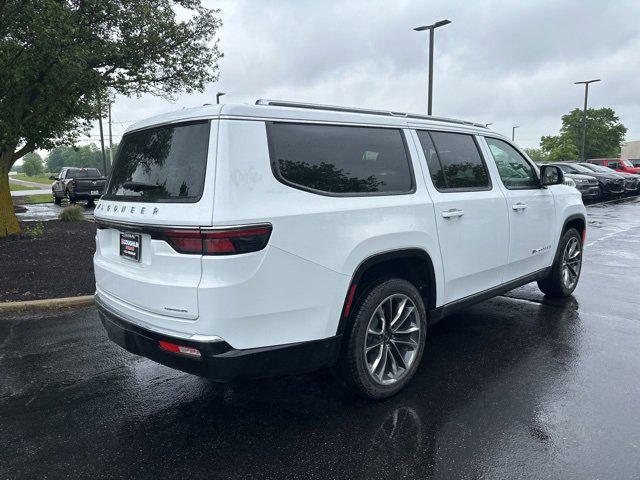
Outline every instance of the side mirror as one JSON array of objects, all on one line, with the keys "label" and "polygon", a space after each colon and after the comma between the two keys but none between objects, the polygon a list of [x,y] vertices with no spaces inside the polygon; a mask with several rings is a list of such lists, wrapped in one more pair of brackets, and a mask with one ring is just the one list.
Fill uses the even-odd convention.
[{"label": "side mirror", "polygon": [[56,176],[52,175],[49,178],[49,180],[53,180],[56,181],[59,179]]},{"label": "side mirror", "polygon": [[542,187],[551,185],[562,184],[564,180],[564,176],[562,171],[559,167],[551,165],[542,165],[540,171],[540,183]]}]

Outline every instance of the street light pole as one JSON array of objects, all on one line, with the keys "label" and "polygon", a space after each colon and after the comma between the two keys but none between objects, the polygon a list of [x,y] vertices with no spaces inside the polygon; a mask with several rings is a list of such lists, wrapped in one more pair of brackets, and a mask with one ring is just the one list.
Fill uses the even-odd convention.
[{"label": "street light pole", "polygon": [[515,140],[515,129],[520,127],[518,126],[513,126],[512,129],[512,142],[516,141]]},{"label": "street light pole", "polygon": [[592,79],[594,80],[582,81],[574,82],[574,84],[584,84],[585,86],[584,106],[583,111],[582,134],[580,156],[580,160],[585,163],[585,152],[586,132],[587,116],[588,94],[589,84],[592,83],[602,81],[599,79]]},{"label": "street light pole", "polygon": [[98,90],[97,97],[98,118],[99,126],[100,136],[102,159],[103,163],[104,175],[107,176],[107,164],[105,152],[104,138],[102,118],[102,110],[100,98],[101,93]]},{"label": "street light pole", "polygon": [[422,26],[414,28],[415,31],[420,31],[429,30],[429,52],[428,87],[428,115],[432,115],[432,107],[433,85],[433,74],[434,52],[434,32],[436,28],[447,25],[452,22],[449,20],[442,20],[430,25]]}]

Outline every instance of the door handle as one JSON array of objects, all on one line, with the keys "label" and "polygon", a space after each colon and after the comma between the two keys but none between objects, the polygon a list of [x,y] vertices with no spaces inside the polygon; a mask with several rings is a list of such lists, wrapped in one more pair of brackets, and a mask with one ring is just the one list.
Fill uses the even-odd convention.
[{"label": "door handle", "polygon": [[512,209],[516,211],[523,210],[525,210],[526,209],[528,205],[524,203],[520,202],[516,203],[517,204],[512,205]]},{"label": "door handle", "polygon": [[448,210],[441,213],[443,218],[449,218],[460,217],[464,215],[464,214],[463,210],[454,208]]}]

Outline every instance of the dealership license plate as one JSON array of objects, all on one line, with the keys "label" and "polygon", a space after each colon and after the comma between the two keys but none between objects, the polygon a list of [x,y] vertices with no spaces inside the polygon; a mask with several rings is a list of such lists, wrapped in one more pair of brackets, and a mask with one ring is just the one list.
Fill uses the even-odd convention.
[{"label": "dealership license plate", "polygon": [[140,262],[141,240],[141,235],[132,233],[124,232],[120,232],[120,244],[119,248],[121,256],[129,259],[135,261]]},{"label": "dealership license plate", "polygon": [[99,191],[97,190],[91,190],[91,195],[99,195]]}]

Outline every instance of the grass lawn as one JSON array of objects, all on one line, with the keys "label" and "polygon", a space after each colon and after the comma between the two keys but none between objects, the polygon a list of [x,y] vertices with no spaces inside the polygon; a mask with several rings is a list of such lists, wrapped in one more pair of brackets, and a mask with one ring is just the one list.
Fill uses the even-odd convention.
[{"label": "grass lawn", "polygon": [[10,191],[14,191],[31,190],[37,190],[40,188],[36,187],[31,187],[17,184],[11,183],[10,184]]},{"label": "grass lawn", "polygon": [[34,195],[19,197],[14,197],[13,201],[15,205],[33,204],[48,203],[53,203],[53,198],[52,194],[38,194]]},{"label": "grass lawn", "polygon": [[49,187],[53,181],[49,179],[50,174],[45,174],[38,176],[30,177],[24,174],[17,174],[10,177],[12,178],[30,182],[41,183]]}]

